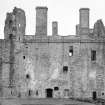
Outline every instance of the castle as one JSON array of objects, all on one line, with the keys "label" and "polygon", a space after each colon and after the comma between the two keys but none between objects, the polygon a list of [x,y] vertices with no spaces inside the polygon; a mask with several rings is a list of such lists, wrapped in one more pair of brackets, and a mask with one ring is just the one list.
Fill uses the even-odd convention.
[{"label": "castle", "polygon": [[47,17],[48,7],[36,7],[36,31],[35,35],[25,35],[26,20],[25,13],[22,9],[15,7],[11,13],[7,13],[4,30],[4,39],[0,39],[0,75],[1,79],[0,86],[0,97],[23,97],[46,98],[73,98],[71,97],[78,98],[94,98],[98,97],[101,98],[105,98],[105,27],[101,19],[96,21],[92,30],[89,27],[89,8],[81,8],[79,11],[79,23],[76,27],[76,35],[60,36],[58,34],[58,25],[57,21],[52,22],[52,36],[47,36]]}]

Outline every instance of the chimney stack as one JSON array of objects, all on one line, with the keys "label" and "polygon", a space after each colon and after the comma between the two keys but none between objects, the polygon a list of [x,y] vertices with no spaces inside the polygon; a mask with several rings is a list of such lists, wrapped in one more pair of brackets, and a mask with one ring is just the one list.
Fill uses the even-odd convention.
[{"label": "chimney stack", "polygon": [[47,37],[47,14],[48,8],[46,7],[36,7],[36,35],[46,35]]},{"label": "chimney stack", "polygon": [[52,22],[52,35],[58,35],[58,23],[59,22],[56,21]]},{"label": "chimney stack", "polygon": [[89,8],[82,8],[79,10],[80,14],[80,24],[79,22],[80,26],[80,35],[88,35],[89,33]]},{"label": "chimney stack", "polygon": [[76,35],[79,35],[80,27],[80,25],[78,23],[76,26]]}]

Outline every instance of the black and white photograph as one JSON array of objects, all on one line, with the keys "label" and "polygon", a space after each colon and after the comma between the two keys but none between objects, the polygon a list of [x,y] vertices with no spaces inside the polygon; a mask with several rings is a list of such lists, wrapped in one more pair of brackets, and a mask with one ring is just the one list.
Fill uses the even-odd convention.
[{"label": "black and white photograph", "polygon": [[0,105],[105,105],[105,0],[0,0]]}]

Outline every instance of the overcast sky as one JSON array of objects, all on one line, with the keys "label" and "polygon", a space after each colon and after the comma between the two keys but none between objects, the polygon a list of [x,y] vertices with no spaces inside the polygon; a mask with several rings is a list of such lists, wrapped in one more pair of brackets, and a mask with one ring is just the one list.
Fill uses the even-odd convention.
[{"label": "overcast sky", "polygon": [[7,12],[11,12],[16,5],[18,8],[22,8],[25,12],[26,16],[26,34],[29,35],[34,35],[35,33],[35,13],[36,15],[35,7],[38,6],[47,6],[48,8],[48,34],[51,35],[52,33],[52,21],[58,21],[59,36],[60,35],[74,35],[75,33],[75,25],[79,23],[79,9],[82,7],[90,8],[90,27],[93,27],[95,21],[102,18],[104,25],[105,23],[105,0],[0,0],[0,34],[0,38],[3,38],[4,30],[4,26],[6,15]]}]

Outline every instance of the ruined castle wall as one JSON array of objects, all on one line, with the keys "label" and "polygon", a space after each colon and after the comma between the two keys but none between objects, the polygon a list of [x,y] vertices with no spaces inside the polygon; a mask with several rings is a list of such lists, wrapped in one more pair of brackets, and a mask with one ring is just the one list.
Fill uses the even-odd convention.
[{"label": "ruined castle wall", "polygon": [[[74,95],[74,97],[92,97],[92,93],[93,91],[97,91],[97,94],[99,90],[101,90],[100,93],[102,93],[104,92],[104,64],[103,66],[104,60],[104,56],[103,49],[104,51],[103,43],[93,43],[89,42],[91,43],[71,43],[65,44],[65,45],[64,49],[65,55],[64,57],[65,61],[69,63],[70,77],[70,86],[71,84],[70,88],[72,92],[71,95]],[[96,61],[91,61],[91,50],[96,50]],[[72,46],[73,46],[74,52],[73,56],[68,56],[69,47]],[[104,97],[104,94],[103,96],[101,95],[103,94],[99,95],[98,96]],[[101,87],[98,86],[100,85]]]},{"label": "ruined castle wall", "polygon": [[[13,97],[17,94],[16,91],[17,92],[15,88],[15,85],[16,81],[15,81],[18,75],[16,77],[16,73],[18,69],[17,68],[19,65],[17,61],[17,60],[20,56],[19,56],[22,51],[23,53],[22,48],[22,44],[20,42],[13,39],[12,40],[13,41],[11,45],[11,40],[6,40],[5,39],[3,44],[2,47],[3,45],[2,54],[2,73],[3,89],[3,96],[6,97]],[[18,55],[18,58],[17,57]],[[14,94],[15,92],[15,95]]]},{"label": "ruined castle wall", "polygon": [[6,41],[5,40],[3,44],[2,47],[3,45],[2,54],[2,74],[3,88],[3,95],[4,97],[7,93],[8,94],[9,78],[10,66],[10,59],[9,61],[10,55],[10,42],[11,41],[7,40]]},{"label": "ruined castle wall", "polygon": [[[41,87],[41,89],[38,89],[43,92],[39,93],[42,94],[43,97],[45,97],[45,89],[48,88],[52,88],[57,85],[59,86],[57,82],[56,81],[60,79],[60,80],[65,81],[65,86],[61,86],[61,90],[63,90],[69,84],[68,89],[69,87],[71,92],[72,91],[71,95],[76,96],[74,97],[79,97],[84,94],[89,87],[88,88],[89,81],[88,76],[89,70],[91,71],[91,54],[91,49],[89,43],[66,43],[25,43],[23,47],[22,48],[22,52],[17,55],[16,58],[17,60],[16,65],[17,63],[16,69],[19,76],[20,75],[23,79],[23,81],[27,81],[26,75],[28,72],[31,76],[32,71],[34,73],[34,77],[33,77],[36,81],[32,80],[35,84],[31,85],[28,89],[27,86],[29,84],[23,84],[26,85],[26,89],[27,88],[25,92],[34,87],[36,90],[41,86],[43,87],[43,91]],[[73,51],[73,56],[70,57],[69,54],[69,47],[72,46],[73,46],[74,52]],[[68,66],[68,75],[65,75],[63,72],[63,66]],[[57,77],[58,74],[54,73],[55,70],[55,73],[58,69],[60,73],[60,76]],[[94,48],[94,46],[98,46],[91,44],[92,48]],[[29,70],[32,70],[30,74]],[[20,79],[20,82],[22,82],[22,79]],[[67,78],[69,80],[66,80],[66,76]],[[98,56],[99,58],[96,59],[100,59],[100,57]],[[97,81],[93,81],[94,83]],[[23,88],[25,89],[24,85]],[[96,50],[99,51],[99,50],[100,49]],[[100,55],[101,57],[103,56],[101,55]],[[99,60],[100,62],[102,61],[100,60]],[[20,73],[18,72],[19,70],[20,72]],[[19,79],[18,75],[17,77]],[[89,95],[90,94],[86,95],[89,96]],[[55,79],[55,84],[54,82]],[[99,48],[101,48],[100,46]],[[33,86],[35,85],[35,87]],[[62,92],[61,93],[62,95]]]},{"label": "ruined castle wall", "polygon": [[[92,93],[93,91],[97,91],[98,94],[98,89],[102,91],[100,92],[104,92],[104,88],[103,90],[104,85],[103,80],[104,82],[104,77],[103,79],[104,73],[104,68],[103,61],[104,63],[103,59],[104,61],[103,52],[103,43],[81,43],[80,46],[80,52],[81,58],[80,58],[82,74],[81,79],[82,79],[81,83],[82,81],[82,91],[86,97],[89,96],[87,97],[92,97]],[[91,58],[91,51],[94,50],[96,51],[96,60],[92,61]],[[101,81],[99,80],[98,82],[98,80],[100,77],[97,76],[100,75],[99,71],[100,72],[101,71]],[[99,89],[98,87],[100,84],[101,88]],[[102,97],[102,94],[101,95]]]},{"label": "ruined castle wall", "polygon": [[[18,81],[15,83],[20,84],[17,82],[22,82],[23,84],[21,84],[20,88],[24,88],[24,90],[28,95],[28,91],[29,89],[34,90],[40,90],[39,93],[39,97],[41,93],[42,94],[41,96],[45,97],[45,89],[50,88],[52,88],[53,90],[54,86],[62,86],[61,90],[63,87],[63,84],[67,84],[64,87],[66,87],[68,83],[68,77],[65,81],[66,75],[64,77],[63,75],[61,76],[58,74],[64,74],[62,73],[63,63],[63,52],[62,54],[63,48],[63,44],[61,43],[28,43],[26,42],[22,48],[22,52],[16,55],[15,54],[16,62],[16,76],[19,80],[20,81],[16,80]],[[29,74],[32,78],[29,84],[27,84],[28,80],[26,77],[26,74]],[[59,79],[61,83],[59,85]],[[24,80],[24,83],[23,82]],[[44,92],[41,92],[42,91]]]},{"label": "ruined castle wall", "polygon": [[15,38],[16,36],[16,40],[22,40],[24,35],[25,35],[26,21],[25,13],[22,9],[18,8],[15,7],[13,10],[13,12],[9,13],[8,12],[6,18],[5,22],[4,33],[4,37],[5,39],[9,39],[11,33]]},{"label": "ruined castle wall", "polygon": [[[64,46],[64,63],[65,61],[68,65],[69,69],[69,80],[70,84],[69,82],[70,86],[70,96],[75,97],[79,97],[81,93],[79,89],[80,87],[81,89],[81,70],[80,55],[79,57],[80,50],[79,52],[80,48],[80,44],[78,43],[73,42],[75,43],[70,42],[72,43],[65,43]],[[70,56],[69,54],[70,52],[69,51],[71,46],[73,46],[73,55]]]},{"label": "ruined castle wall", "polygon": [[[38,42],[27,41],[23,43],[16,41],[15,44],[14,52],[15,56],[14,69],[15,71],[14,76],[17,94],[19,94],[19,91],[24,97],[28,96],[28,91],[31,90],[33,91],[32,95],[37,98],[40,97],[46,97],[46,91],[44,91],[48,88],[54,89],[54,87],[59,87],[59,89],[58,93],[54,91],[53,90],[54,97],[65,97],[64,94],[64,89],[69,89],[69,97],[92,97],[92,93],[93,91],[97,91],[99,92],[99,96],[103,96],[100,93],[104,93],[104,44],[102,43],[96,42],[98,43],[92,42],[84,42],[82,39],[81,42],[75,41],[74,43],[71,39],[70,41],[72,42],[63,43],[61,39],[61,42],[51,41],[53,42],[47,42],[42,41]],[[9,62],[10,50],[10,46],[9,41],[6,41],[3,45],[3,77],[2,77],[5,82],[4,83],[5,86],[9,85],[9,81],[9,79],[8,81],[10,69],[9,71],[10,66]],[[96,59],[95,61],[91,61],[91,50],[95,50],[96,52]],[[69,54],[70,46],[73,46],[73,54],[72,56]],[[68,68],[67,74],[63,72],[63,66],[67,66]],[[26,74],[29,74],[29,78],[27,78]],[[101,74],[101,82],[99,79]],[[36,95],[36,91],[38,91],[38,95]],[[4,91],[9,91],[4,88]],[[100,83],[102,87],[98,87],[100,86]],[[10,94],[12,93],[7,93]]]},{"label": "ruined castle wall", "polygon": [[4,96],[3,95],[3,88],[2,85],[3,87],[2,80],[2,50],[3,46],[2,46],[4,41],[1,39],[0,42],[0,97]]},{"label": "ruined castle wall", "polygon": [[[104,53],[105,49],[104,47],[104,43],[101,38],[99,41],[99,34],[94,41],[88,36],[89,26],[89,9],[87,8],[80,9],[80,16],[79,33],[78,37],[76,36],[63,37],[55,35],[51,37],[46,36],[47,34],[47,8],[45,7],[37,7],[36,10],[36,36],[24,36],[25,34],[25,15],[24,11],[18,8],[14,8],[13,13],[9,13],[6,20],[6,23],[4,31],[5,35],[5,39],[2,45],[2,73],[3,87],[4,97],[9,97],[13,96],[20,97],[28,97],[30,96],[38,98],[45,98],[47,94],[45,89],[49,89],[53,91],[53,97],[60,98],[76,97],[77,98],[92,97],[92,92],[96,91],[99,97],[104,97],[105,92],[104,87],[105,79],[104,74],[105,57]],[[11,88],[9,87],[12,79],[14,82],[14,87]],[[92,51],[97,55],[92,58],[92,54],[91,50]],[[97,35],[99,32],[97,33],[97,26],[95,30]],[[101,33],[104,34],[104,30],[101,30]],[[56,91],[54,89],[56,87],[59,89]],[[57,29],[55,31],[54,34],[57,34]],[[102,23],[99,25],[103,26]],[[57,28],[57,24],[56,23],[56,28]],[[80,36],[79,35],[82,35],[82,37]]]},{"label": "ruined castle wall", "polygon": [[7,16],[5,22],[4,33],[5,39],[3,45],[3,52],[2,56],[3,66],[3,78],[2,76],[4,83],[3,81],[4,89],[4,93],[4,97],[10,96],[10,97],[15,95],[16,93],[15,81],[13,80],[15,80],[14,76],[15,78],[15,73],[17,69],[17,67],[16,69],[18,63],[15,61],[17,60],[16,56],[21,53],[21,48],[22,50],[21,43],[20,43],[23,39],[24,34],[25,36],[25,32],[26,22],[25,13],[22,9],[18,8],[15,7],[11,13],[7,13]]},{"label": "ruined castle wall", "polygon": [[[30,83],[31,84],[31,85],[28,84],[29,87],[27,88],[26,86],[26,93],[27,91],[27,94],[29,89],[33,90],[37,90],[39,91],[39,95],[42,94],[43,97],[45,97],[45,88],[52,88],[51,83],[50,85],[50,80],[55,79],[57,78],[56,74],[53,72],[56,72],[56,68],[57,69],[61,67],[61,62],[60,58],[62,58],[60,54],[61,54],[61,47],[62,49],[61,45],[57,45],[57,47],[55,43],[51,44],[47,43],[26,43],[23,48],[23,51],[20,56],[19,54],[20,57],[17,57],[17,61],[19,64],[17,72],[18,71],[22,71],[21,75],[19,72],[20,77],[22,75],[24,75],[23,80],[24,81],[28,81],[27,77],[26,79],[26,74],[29,74],[32,79]],[[40,91],[44,91],[44,93],[41,93],[42,92]],[[34,83],[32,84],[31,83],[32,81]],[[21,78],[20,82],[22,80]],[[55,51],[56,49],[56,53]],[[42,90],[43,88],[44,90]]]},{"label": "ruined castle wall", "polygon": [[23,10],[19,8],[14,8],[13,13],[13,14],[15,17],[14,23],[13,26],[14,30],[12,31],[14,31],[14,35],[16,35],[16,39],[21,41],[22,39],[23,41],[23,36],[25,35],[26,21],[26,19],[24,10]]}]

